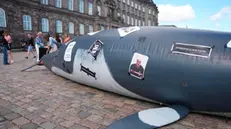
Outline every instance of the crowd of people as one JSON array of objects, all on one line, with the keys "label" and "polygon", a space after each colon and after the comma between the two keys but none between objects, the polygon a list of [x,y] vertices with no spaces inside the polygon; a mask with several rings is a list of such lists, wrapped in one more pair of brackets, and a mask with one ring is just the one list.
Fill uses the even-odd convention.
[{"label": "crowd of people", "polygon": [[[56,32],[55,34],[51,36],[49,33],[44,35],[43,34],[42,32],[38,32],[36,36],[35,41],[31,34],[27,34],[27,38],[24,42],[24,43],[27,47],[26,59],[28,59],[29,55],[32,54],[33,54],[33,58],[37,58],[37,60],[35,61],[39,62],[40,58],[39,59],[39,54],[40,48],[46,48],[46,51],[47,49],[50,54],[58,49],[57,43],[65,44],[72,39],[71,38],[68,34],[65,34],[64,38],[61,38]],[[3,54],[4,52],[3,60],[3,64],[5,65],[9,65],[13,63],[14,62],[13,59],[12,52],[11,54],[12,39],[7,30],[3,30],[5,31],[0,31],[0,43],[2,44],[3,48]],[[33,51],[34,47],[36,51],[36,55]]]}]

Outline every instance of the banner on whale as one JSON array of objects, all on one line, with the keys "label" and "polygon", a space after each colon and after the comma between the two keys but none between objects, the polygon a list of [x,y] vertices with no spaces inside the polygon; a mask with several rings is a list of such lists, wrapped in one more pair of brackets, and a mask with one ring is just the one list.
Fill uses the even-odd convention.
[{"label": "banner on whale", "polygon": [[195,56],[207,58],[211,56],[210,55],[212,51],[212,47],[208,46],[200,45],[187,44],[183,43],[177,43],[173,44],[171,49],[172,53],[176,53],[186,55]]}]

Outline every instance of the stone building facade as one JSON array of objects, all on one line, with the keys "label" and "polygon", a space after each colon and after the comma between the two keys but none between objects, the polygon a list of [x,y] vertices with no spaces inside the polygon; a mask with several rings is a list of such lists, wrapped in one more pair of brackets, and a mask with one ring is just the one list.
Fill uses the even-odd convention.
[{"label": "stone building facade", "polygon": [[67,33],[72,36],[76,36],[85,34],[91,32],[106,29],[116,28],[124,26],[158,26],[158,10],[156,4],[153,3],[152,0],[0,0],[0,27],[9,31],[12,36],[13,40],[13,48],[18,47],[21,40],[24,39],[27,33],[30,33],[34,35],[39,31],[46,33],[50,32],[63,34]]}]

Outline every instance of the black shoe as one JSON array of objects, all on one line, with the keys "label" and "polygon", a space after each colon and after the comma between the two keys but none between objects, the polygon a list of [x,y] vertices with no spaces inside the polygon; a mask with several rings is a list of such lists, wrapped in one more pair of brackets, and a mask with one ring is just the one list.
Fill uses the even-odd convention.
[{"label": "black shoe", "polygon": [[3,64],[6,65],[10,65],[10,63],[5,63],[7,64]]},{"label": "black shoe", "polygon": [[24,58],[28,59],[28,57],[26,57]]},{"label": "black shoe", "polygon": [[36,58],[36,56],[35,56],[32,58]]}]

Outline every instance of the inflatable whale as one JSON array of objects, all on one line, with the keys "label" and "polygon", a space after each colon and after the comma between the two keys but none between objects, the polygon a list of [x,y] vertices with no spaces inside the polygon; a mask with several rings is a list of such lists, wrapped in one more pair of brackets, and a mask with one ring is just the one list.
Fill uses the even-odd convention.
[{"label": "inflatable whale", "polygon": [[181,28],[163,27],[155,27],[145,26],[141,27],[135,26],[115,29],[100,31],[73,38],[67,45],[63,45],[55,52],[45,55],[41,59],[46,67],[54,73],[61,76],[81,84],[126,96],[165,105],[165,107],[149,109],[135,113],[111,124],[107,129],[152,129],[167,125],[180,119],[186,116],[190,111],[221,114],[231,112],[231,37],[231,33],[203,30]]}]

